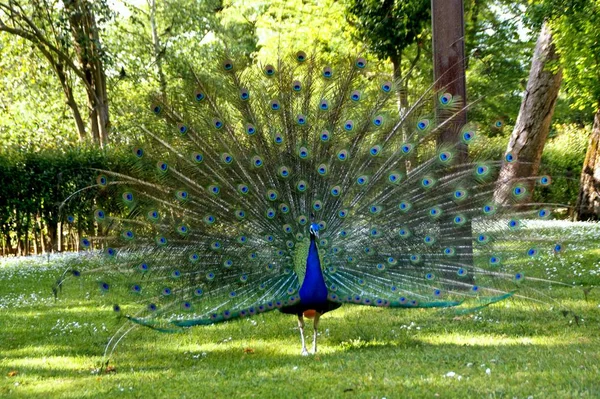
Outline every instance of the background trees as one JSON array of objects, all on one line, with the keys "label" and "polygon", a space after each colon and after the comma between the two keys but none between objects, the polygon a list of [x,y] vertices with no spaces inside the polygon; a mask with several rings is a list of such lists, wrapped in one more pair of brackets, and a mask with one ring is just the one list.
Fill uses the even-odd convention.
[{"label": "background trees", "polygon": [[[108,144],[110,127],[109,104],[106,77],[107,54],[102,45],[101,36],[102,27],[112,15],[106,1],[66,0],[60,2],[53,0],[19,1],[11,0],[0,4],[0,31],[17,36],[35,48],[48,64],[61,86],[66,102],[70,109],[80,140],[85,140],[89,134],[98,145]],[[85,93],[86,103],[78,98],[78,89]]]},{"label": "background trees", "polygon": [[[80,167],[95,165],[119,165],[119,151],[140,138],[139,126],[156,123],[148,111],[149,94],[168,97],[182,90],[180,77],[192,67],[210,75],[211,66],[224,55],[222,43],[232,58],[248,57],[253,62],[267,62],[292,49],[318,52],[320,56],[332,59],[353,52],[362,52],[369,58],[383,60],[376,73],[386,73],[404,81],[398,100],[400,112],[412,97],[433,83],[430,8],[430,0],[386,1],[325,0],[317,3],[303,0],[244,1],[144,0],[0,0],[0,209],[0,232],[5,251],[26,253],[66,247],[68,235],[89,227],[84,208],[76,225],[68,225],[55,210],[60,200],[76,184],[93,181],[93,174]],[[538,198],[571,206],[581,219],[597,218],[600,213],[600,73],[600,0],[464,0],[467,98],[481,102],[467,114],[470,121],[479,123],[482,143],[470,147],[471,157],[503,157],[513,128],[520,129],[518,120],[532,120],[525,115],[519,117],[519,104],[528,98],[529,75],[534,49],[544,21],[551,30],[556,56],[542,71],[561,71],[563,77],[541,162],[541,172],[565,175]],[[540,150],[546,140],[544,136],[534,147]]]},{"label": "background trees", "polygon": [[600,220],[600,29],[600,0],[575,0],[571,1],[549,0],[544,2],[536,3],[536,17],[546,14],[557,32],[556,37],[557,48],[565,71],[564,84],[565,91],[570,100],[571,109],[581,113],[581,122],[590,120],[593,116],[594,120],[587,151],[580,177],[580,189],[576,206],[578,220]]}]

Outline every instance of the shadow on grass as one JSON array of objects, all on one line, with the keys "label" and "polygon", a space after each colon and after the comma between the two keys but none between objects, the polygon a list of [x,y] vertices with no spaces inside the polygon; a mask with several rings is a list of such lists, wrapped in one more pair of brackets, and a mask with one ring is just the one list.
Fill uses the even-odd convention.
[{"label": "shadow on grass", "polygon": [[[29,397],[93,397],[101,395],[160,396],[175,392],[186,392],[193,397],[214,397],[235,394],[239,397],[251,396],[266,397],[302,397],[306,392],[300,387],[310,387],[316,376],[329,377],[327,390],[335,397],[346,392],[355,395],[371,391],[373,384],[383,391],[399,392],[414,389],[421,389],[427,392],[441,392],[456,381],[442,377],[450,370],[480,381],[473,386],[469,383],[461,388],[464,394],[487,391],[480,383],[486,378],[485,368],[492,366],[495,373],[503,373],[509,381],[543,381],[557,383],[555,374],[543,368],[545,363],[560,360],[563,370],[577,369],[578,377],[571,380],[595,378],[594,359],[580,355],[597,349],[597,343],[572,343],[556,344],[549,347],[541,344],[523,345],[469,345],[468,349],[462,344],[430,344],[420,339],[407,339],[397,343],[370,341],[327,348],[324,353],[308,357],[286,354],[273,349],[273,345],[288,346],[278,340],[254,341],[254,354],[246,353],[233,342],[207,352],[206,356],[197,356],[180,347],[166,346],[159,342],[154,346],[139,342],[127,344],[125,356],[118,356],[112,364],[116,367],[113,373],[92,374],[92,362],[100,359],[84,359],[72,357],[55,357],[3,364],[17,367],[21,384],[9,393]],[[368,381],[376,377],[378,382],[383,374],[387,383]],[[510,392],[508,387],[498,387],[499,391]],[[344,373],[354,377],[348,378]]]}]

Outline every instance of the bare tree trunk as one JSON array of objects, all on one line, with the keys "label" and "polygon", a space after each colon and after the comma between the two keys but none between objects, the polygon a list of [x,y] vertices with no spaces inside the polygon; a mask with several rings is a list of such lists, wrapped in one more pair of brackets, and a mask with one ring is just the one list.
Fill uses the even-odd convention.
[{"label": "bare tree trunk", "polygon": [[[443,89],[466,102],[466,81],[464,63],[465,58],[464,47],[464,9],[462,0],[432,0],[433,49],[434,53],[434,77],[436,90]],[[452,118],[452,123],[440,133],[437,141],[439,145],[446,145],[457,148],[457,157],[459,162],[468,162],[468,146],[461,142],[460,130],[467,122],[466,111],[462,111]],[[445,120],[450,115],[436,108],[436,119]]]},{"label": "bare tree trunk", "polygon": [[[517,179],[537,176],[544,146],[548,136],[562,77],[561,67],[553,71],[552,66],[560,59],[552,40],[551,32],[548,26],[543,24],[535,49],[528,81],[517,121],[509,141],[506,152],[514,159],[510,162],[505,160],[501,168],[495,193],[493,198],[497,203],[504,204],[511,202],[512,190],[512,183]],[[531,179],[523,182],[528,193],[523,196],[525,200],[530,197],[535,180]]]},{"label": "bare tree trunk", "polygon": [[[67,105],[71,108],[78,132],[79,136],[79,141],[85,141],[87,138],[86,125],[80,113],[78,105],[75,100],[72,89],[69,85],[63,84],[63,90],[67,98]],[[60,78],[62,85],[62,79]]]},{"label": "bare tree trunk", "polygon": [[81,225],[79,221],[78,222],[77,231],[77,235],[75,243],[75,251],[78,252],[80,251],[80,242],[82,235],[83,237]]},{"label": "bare tree trunk", "polygon": [[580,189],[576,208],[578,220],[600,220],[600,106],[595,115],[594,122],[584,163],[581,175],[580,184]]},{"label": "bare tree trunk", "polygon": [[97,110],[93,99],[93,95],[88,94],[88,106],[90,110],[90,117],[91,125],[92,137],[95,143],[101,144],[101,136]]},{"label": "bare tree trunk", "polygon": [[22,228],[21,217],[19,209],[17,207],[15,222],[16,220],[15,226],[15,230],[14,230],[16,238],[16,251],[15,255],[18,256],[22,255],[21,254],[22,246]]},{"label": "bare tree trunk", "polygon": [[[96,105],[98,112],[98,124],[100,128],[101,145],[107,145],[109,141],[110,126],[109,111],[109,103],[107,89],[107,82],[101,51],[96,45],[92,45],[92,50],[94,54],[93,59],[94,66],[93,70],[94,74],[94,82]],[[100,43],[100,39],[98,33],[98,29],[93,15],[90,11],[88,15],[89,25],[93,43]]]}]

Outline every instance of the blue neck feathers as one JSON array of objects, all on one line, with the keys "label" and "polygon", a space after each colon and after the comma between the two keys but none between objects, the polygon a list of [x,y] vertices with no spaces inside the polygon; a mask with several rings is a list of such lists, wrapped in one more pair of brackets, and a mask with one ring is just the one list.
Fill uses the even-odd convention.
[{"label": "blue neck feathers", "polygon": [[318,252],[314,236],[311,233],[310,241],[310,245],[306,263],[306,272],[304,280],[299,292],[301,303],[305,305],[314,305],[326,303],[328,294],[327,288],[323,276]]}]

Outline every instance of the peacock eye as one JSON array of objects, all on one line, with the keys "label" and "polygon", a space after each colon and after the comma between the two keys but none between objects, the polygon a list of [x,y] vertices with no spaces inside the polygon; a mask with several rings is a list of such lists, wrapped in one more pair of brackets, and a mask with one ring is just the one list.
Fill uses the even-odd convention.
[{"label": "peacock eye", "polygon": [[300,51],[296,53],[296,58],[298,62],[304,62],[307,58],[307,56],[305,52],[304,51]]}]

